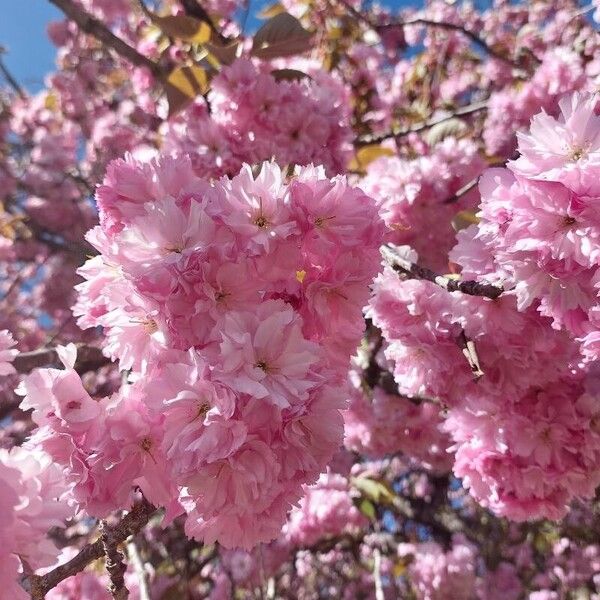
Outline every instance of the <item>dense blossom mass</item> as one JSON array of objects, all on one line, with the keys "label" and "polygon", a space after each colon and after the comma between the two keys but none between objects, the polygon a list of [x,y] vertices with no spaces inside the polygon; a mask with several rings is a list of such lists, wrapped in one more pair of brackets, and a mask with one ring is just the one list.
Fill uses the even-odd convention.
[{"label": "dense blossom mass", "polygon": [[11,49],[0,48],[0,598],[42,600],[276,599],[563,600],[600,599],[600,504],[600,4],[565,0],[458,2],[431,0],[398,9],[357,0],[287,0],[261,9],[237,0],[167,0],[133,4],[126,0],[50,0],[65,16],[47,27],[56,51],[56,68],[31,92],[12,71]]}]

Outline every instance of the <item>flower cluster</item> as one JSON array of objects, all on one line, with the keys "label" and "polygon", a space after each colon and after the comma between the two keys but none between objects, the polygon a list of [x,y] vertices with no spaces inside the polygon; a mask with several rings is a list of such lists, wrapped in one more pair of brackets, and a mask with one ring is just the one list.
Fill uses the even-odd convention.
[{"label": "flower cluster", "polygon": [[13,348],[15,342],[10,331],[6,330],[0,330],[0,378],[15,372],[14,368],[11,364],[18,352],[17,350]]},{"label": "flower cluster", "polygon": [[165,158],[144,165],[130,158],[113,164],[98,194],[101,224],[87,236],[101,253],[80,269],[86,281],[79,285],[79,299],[75,309],[82,327],[102,326],[106,337],[105,352],[135,381],[108,399],[92,400],[74,370],[74,347],[60,350],[65,369],[39,370],[24,380],[22,408],[31,408],[39,429],[34,440],[65,468],[76,499],[90,514],[101,515],[129,504],[132,485],[138,485],[152,502],[167,507],[170,516],[187,511],[187,534],[211,542],[218,539],[223,545],[248,547],[276,536],[290,507],[302,494],[302,485],[316,479],[342,441],[341,409],[346,399],[345,386],[348,361],[362,333],[361,312],[379,263],[378,247],[384,230],[371,199],[339,177],[330,181],[319,168],[300,168],[288,184],[278,166],[265,162],[256,176],[247,165],[236,177],[211,183],[196,176],[188,159]]},{"label": "flower cluster", "polygon": [[350,494],[350,488],[348,480],[343,476],[336,474],[323,474],[317,483],[306,488],[306,492],[299,505],[292,510],[283,531],[283,535],[294,545],[308,547],[316,543],[322,538],[338,536],[343,533],[350,534],[356,533],[367,525],[367,519],[356,507]]},{"label": "flower cluster", "polygon": [[541,63],[531,78],[522,86],[509,86],[491,95],[489,103],[489,112],[483,133],[483,138],[488,152],[493,155],[498,154],[509,156],[515,149],[514,131],[526,126],[531,118],[542,109],[554,114],[557,112],[558,102],[563,95],[584,88],[587,82],[582,59],[578,54],[566,47],[548,49],[541,57]]},{"label": "flower cluster", "polygon": [[399,452],[416,462],[420,467],[437,472],[445,472],[451,468],[452,458],[447,451],[451,444],[450,438],[441,429],[442,421],[440,407],[431,402],[414,402],[407,398],[397,395],[390,394],[377,386],[373,391],[371,397],[358,388],[354,390],[350,400],[350,406],[344,413],[345,435],[344,445],[353,451],[373,457],[382,457],[387,454],[395,454]]},{"label": "flower cluster", "polygon": [[474,597],[474,590],[476,578],[475,564],[476,550],[463,536],[455,535],[452,540],[452,547],[446,552],[438,543],[430,542],[415,544],[400,544],[398,548],[399,557],[410,563],[408,570],[411,585],[415,595],[420,600],[442,600],[449,598],[460,600],[469,600]]},{"label": "flower cluster", "polygon": [[446,271],[448,261],[448,253],[454,244],[455,234],[452,224],[453,217],[462,210],[471,209],[476,206],[478,198],[474,190],[453,201],[453,196],[462,187],[481,174],[485,166],[476,144],[469,140],[459,140],[449,137],[430,149],[422,142],[416,146],[421,155],[411,160],[395,156],[378,158],[369,165],[367,175],[361,182],[361,187],[376,200],[382,216],[389,230],[387,240],[396,244],[408,244],[418,252],[425,264],[434,269]]},{"label": "flower cluster", "polygon": [[600,171],[600,117],[595,114],[597,97],[575,93],[560,101],[561,117],[555,118],[542,112],[533,118],[530,132],[518,134],[520,157],[508,164],[508,169],[489,170],[480,181],[482,200],[479,224],[468,229],[461,236],[452,256],[468,276],[501,281],[505,287],[514,288],[521,311],[533,305],[544,315],[551,317],[556,328],[563,327],[582,339],[584,353],[590,360],[600,357],[598,305],[598,260],[600,256],[600,222],[597,217],[596,203],[600,193],[598,178]]},{"label": "flower cluster", "polygon": [[[439,399],[450,408],[445,427],[454,440],[456,453],[454,470],[478,501],[499,514],[520,520],[543,516],[555,519],[564,515],[569,501],[575,497],[591,497],[600,481],[600,442],[595,423],[599,398],[595,376],[577,370],[578,346],[565,332],[552,329],[548,320],[531,308],[524,312],[518,312],[514,294],[506,293],[496,300],[468,297],[459,292],[449,293],[432,283],[420,281],[401,282],[390,268],[377,278],[369,315],[388,340],[386,355],[392,362],[396,381],[402,393]],[[463,353],[477,353],[484,374],[478,381]]]},{"label": "flower cluster", "polygon": [[65,501],[66,488],[61,469],[52,463],[51,457],[37,449],[14,448],[10,452],[0,449],[0,506],[1,510],[0,527],[0,584],[5,595],[16,600],[26,600],[29,596],[17,583],[17,574],[25,569],[35,569],[51,565],[54,561],[58,552],[52,542],[45,537],[51,527],[58,526],[73,512]]},{"label": "flower cluster", "polygon": [[235,175],[243,163],[258,163],[273,158],[281,165],[321,164],[329,175],[343,172],[350,157],[350,130],[347,125],[350,110],[346,90],[338,80],[317,69],[312,78],[308,76],[299,81],[277,80],[274,75],[247,59],[238,59],[229,66],[224,67],[214,80],[208,98],[211,108],[210,116],[204,103],[197,103],[173,121],[165,124],[165,141],[164,150],[179,154],[183,152],[190,155],[197,174],[203,176]]}]

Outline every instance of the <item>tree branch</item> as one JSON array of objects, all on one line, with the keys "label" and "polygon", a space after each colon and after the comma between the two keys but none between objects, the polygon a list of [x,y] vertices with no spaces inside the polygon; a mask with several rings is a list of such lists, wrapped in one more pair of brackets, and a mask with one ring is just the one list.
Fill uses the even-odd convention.
[{"label": "tree branch", "polygon": [[82,9],[71,0],[48,0],[57,7],[70,19],[75,22],[82,31],[94,37],[101,42],[112,49],[122,57],[134,65],[140,67],[144,67],[150,70],[155,77],[162,79],[163,75],[161,67],[151,60],[141,54],[134,48],[130,46],[114,34],[100,21]]},{"label": "tree branch", "polygon": [[110,582],[109,590],[114,600],[127,600],[129,596],[129,592],[125,584],[124,577],[127,568],[123,560],[124,556],[117,548],[119,541],[115,538],[114,533],[108,526],[105,521],[101,521],[100,526],[101,535],[100,539],[105,557],[105,563],[106,569],[109,574]]},{"label": "tree branch", "polygon": [[[84,570],[86,566],[104,555],[104,545],[102,539],[98,539],[96,542],[88,544],[73,558],[65,564],[59,566],[42,576],[33,575],[29,578],[32,600],[44,600],[46,593],[64,580]],[[136,503],[128,514],[124,516],[118,524],[109,528],[111,539],[115,544],[121,543],[145,527],[157,509],[144,498],[140,502]]]},{"label": "tree branch", "polygon": [[[20,353],[15,358],[12,364],[18,372],[24,374],[29,372],[36,368],[45,367],[60,367],[62,365],[55,348],[42,348],[34,351]],[[75,370],[79,373],[83,373],[95,370],[100,367],[110,363],[110,360],[104,356],[99,348],[82,344],[77,344],[77,360],[75,366]]]},{"label": "tree branch", "polygon": [[460,33],[469,39],[473,43],[490,56],[495,59],[503,62],[513,67],[520,68],[519,64],[495,50],[482,38],[472,31],[460,25],[449,22],[441,22],[423,18],[415,18],[407,21],[397,22],[390,22],[385,24],[374,26],[378,32],[389,28],[410,26],[415,25],[422,25],[427,27],[443,29]]},{"label": "tree branch", "polygon": [[359,138],[355,141],[355,146],[361,146],[379,143],[387,139],[404,137],[412,133],[417,133],[454,118],[468,115],[487,110],[488,106],[487,100],[460,107],[453,112],[440,117],[434,117],[425,121],[415,124],[409,127],[393,131],[377,136],[370,135]]},{"label": "tree branch", "polygon": [[381,573],[381,554],[379,548],[375,548],[373,552],[374,564],[373,569],[373,573],[375,588],[375,600],[385,600],[385,596],[383,588]]},{"label": "tree branch", "polygon": [[[4,63],[0,56],[0,71],[8,83],[21,99],[26,99],[27,95],[17,81],[10,72]],[[4,48],[0,47],[0,55],[4,52]]]},{"label": "tree branch", "polygon": [[481,296],[493,299],[497,298],[504,292],[503,288],[495,285],[477,282],[478,281],[466,281],[454,280],[436,273],[428,269],[410,261],[401,256],[394,245],[390,244],[386,246],[382,246],[380,250],[386,262],[397,272],[413,278],[421,279],[430,281],[442,287],[448,291],[459,291],[465,294],[475,296]]},{"label": "tree branch", "polygon": [[148,583],[148,579],[144,564],[134,540],[132,539],[127,544],[127,550],[129,559],[133,567],[138,579],[139,596],[140,600],[151,600],[151,598]]},{"label": "tree branch", "polygon": [[339,0],[342,5],[357,19],[365,24],[372,29],[378,32],[392,28],[418,25],[422,25],[428,27],[444,29],[461,33],[490,56],[514,67],[520,68],[519,64],[495,50],[482,38],[474,32],[460,25],[449,22],[442,22],[418,17],[405,21],[396,21],[380,24],[373,23],[369,18],[356,9],[346,0]]}]

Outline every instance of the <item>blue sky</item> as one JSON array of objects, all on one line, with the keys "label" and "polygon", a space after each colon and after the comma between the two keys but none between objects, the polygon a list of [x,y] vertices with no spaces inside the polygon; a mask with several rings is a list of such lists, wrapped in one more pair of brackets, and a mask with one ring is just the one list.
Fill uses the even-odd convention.
[{"label": "blue sky", "polygon": [[54,61],[55,49],[48,39],[45,29],[48,22],[60,18],[60,12],[46,0],[0,0],[0,44],[6,48],[7,52],[2,58],[13,74],[24,87],[31,90],[39,89],[43,82],[43,76],[54,68]]},{"label": "blue sky", "polygon": [[[0,44],[6,48],[7,52],[2,59],[22,86],[31,91],[39,90],[43,85],[44,75],[54,69],[55,48],[50,42],[46,34],[46,23],[60,18],[61,14],[48,0],[0,0]],[[414,0],[384,0],[385,4],[392,5],[396,7],[403,5],[422,5],[422,1]],[[271,3],[264,0],[252,0],[252,13],[257,13],[262,5]],[[252,20],[248,24],[252,29]]]}]

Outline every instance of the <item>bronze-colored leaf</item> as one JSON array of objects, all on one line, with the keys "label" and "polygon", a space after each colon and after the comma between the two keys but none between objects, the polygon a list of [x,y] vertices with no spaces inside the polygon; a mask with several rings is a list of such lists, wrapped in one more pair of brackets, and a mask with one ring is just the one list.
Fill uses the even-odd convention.
[{"label": "bronze-colored leaf", "polygon": [[452,220],[452,226],[455,231],[460,231],[474,224],[478,224],[480,220],[475,210],[464,210],[457,213]]},{"label": "bronze-colored leaf", "polygon": [[281,3],[277,2],[265,7],[257,14],[258,18],[263,19],[269,19],[274,17],[281,13],[285,12],[285,9]]},{"label": "bronze-colored leaf", "polygon": [[467,125],[461,120],[457,118],[450,118],[434,125],[422,136],[431,147],[442,141],[448,137],[460,137],[466,133],[468,129]]},{"label": "bronze-colored leaf", "polygon": [[294,69],[289,69],[279,69],[271,71],[271,75],[278,81],[297,81],[305,78],[312,79],[309,75],[301,71]]},{"label": "bronze-colored leaf", "polygon": [[251,54],[262,59],[270,59],[295,55],[310,49],[311,45],[312,34],[304,29],[300,21],[288,13],[283,12],[273,17],[258,30],[254,37]]},{"label": "bronze-colored leaf", "polygon": [[191,102],[195,97],[208,91],[209,86],[208,79],[205,69],[197,65],[189,65],[174,69],[169,75],[165,82],[165,87],[169,108],[169,118],[181,110]]},{"label": "bronze-colored leaf", "polygon": [[221,65],[229,65],[233,63],[237,56],[238,42],[234,42],[227,45],[221,45],[218,43],[206,43],[204,46],[206,50],[218,60]]},{"label": "bronze-colored leaf", "polygon": [[348,168],[352,171],[359,171],[363,172],[370,163],[383,156],[394,156],[395,152],[391,148],[375,144],[364,146],[357,150],[355,157],[351,161]]},{"label": "bronze-colored leaf", "polygon": [[209,41],[211,37],[211,30],[208,24],[200,20],[190,16],[184,15],[175,15],[161,16],[148,12],[149,17],[164,34],[170,37],[197,44],[203,44]]}]

